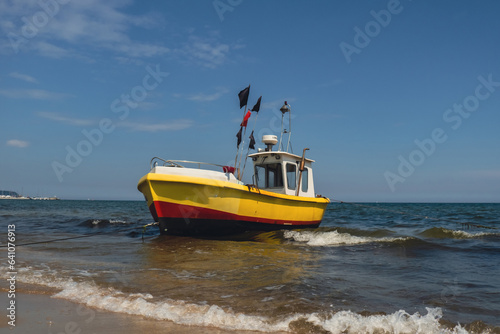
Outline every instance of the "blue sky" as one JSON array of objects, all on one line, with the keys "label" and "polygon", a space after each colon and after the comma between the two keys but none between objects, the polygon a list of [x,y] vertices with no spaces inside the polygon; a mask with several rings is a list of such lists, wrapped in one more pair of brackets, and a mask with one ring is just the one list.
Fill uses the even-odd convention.
[{"label": "blue sky", "polygon": [[251,83],[249,105],[263,95],[256,133],[279,134],[279,107],[287,99],[294,115],[292,143],[296,154],[309,147],[308,156],[316,160],[315,173],[316,192],[341,201],[500,202],[500,19],[500,4],[496,1],[266,1],[230,0],[202,1],[108,1],[1,1],[0,80],[0,189],[13,190],[32,196],[56,196],[66,199],[143,199],[136,189],[137,180],[147,172],[152,156],[229,164],[234,161],[237,130],[242,117],[237,93]]}]

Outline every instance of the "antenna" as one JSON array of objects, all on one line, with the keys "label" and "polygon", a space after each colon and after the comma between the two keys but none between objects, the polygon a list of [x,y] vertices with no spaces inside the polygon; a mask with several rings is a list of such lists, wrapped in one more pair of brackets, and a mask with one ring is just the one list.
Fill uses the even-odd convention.
[{"label": "antenna", "polygon": [[[288,139],[287,143],[286,152],[288,152],[289,148],[291,146],[290,142],[291,138],[291,106],[285,101],[283,106],[280,109],[281,113],[282,111],[281,131],[279,146],[280,150],[282,147],[282,141],[283,133],[288,133]],[[283,129],[284,117],[285,113],[287,113],[288,111],[289,121],[289,127],[288,131]]]}]

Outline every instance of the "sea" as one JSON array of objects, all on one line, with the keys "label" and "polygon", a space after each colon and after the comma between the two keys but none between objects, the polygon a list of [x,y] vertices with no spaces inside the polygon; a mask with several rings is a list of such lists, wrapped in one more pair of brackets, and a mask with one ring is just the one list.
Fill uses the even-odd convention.
[{"label": "sea", "polygon": [[[15,264],[17,293],[45,294],[82,305],[96,311],[111,312],[193,329],[195,333],[500,333],[500,204],[350,203],[329,203],[321,227],[314,229],[253,233],[221,238],[201,238],[160,235],[144,201],[0,200],[0,276],[4,283],[9,277],[7,244],[8,230],[15,230]],[[2,301],[8,292],[3,284]]]}]

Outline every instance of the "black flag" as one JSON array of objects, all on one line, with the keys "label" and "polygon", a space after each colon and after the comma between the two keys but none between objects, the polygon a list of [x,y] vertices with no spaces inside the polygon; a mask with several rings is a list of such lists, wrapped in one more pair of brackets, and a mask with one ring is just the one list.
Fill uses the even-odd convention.
[{"label": "black flag", "polygon": [[248,87],[239,92],[238,97],[239,95],[240,105],[240,110],[243,106],[247,105],[249,93],[250,88],[250,84]]},{"label": "black flag", "polygon": [[[252,131],[252,132],[249,138],[250,138],[249,149],[251,149],[255,150],[255,145],[254,147],[255,143],[256,143],[253,135],[254,131]],[[260,99],[259,100],[260,102]]]},{"label": "black flag", "polygon": [[252,111],[259,112],[260,108],[261,100],[262,96],[260,96],[257,102],[253,107],[251,110]]},{"label": "black flag", "polygon": [[236,136],[238,140],[237,141],[237,148],[239,148],[240,142],[241,144],[242,136],[242,131],[243,127],[240,127],[240,129]]}]

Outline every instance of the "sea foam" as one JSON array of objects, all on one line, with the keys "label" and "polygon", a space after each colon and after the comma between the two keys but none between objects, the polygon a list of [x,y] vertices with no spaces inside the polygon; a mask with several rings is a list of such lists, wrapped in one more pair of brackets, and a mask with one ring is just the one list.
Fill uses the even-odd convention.
[{"label": "sea foam", "polygon": [[329,318],[325,320],[320,318],[314,314],[308,317],[308,321],[334,334],[341,333],[396,333],[400,334],[421,333],[462,334],[466,334],[469,332],[460,325],[458,325],[451,329],[442,327],[439,322],[442,316],[442,312],[440,308],[426,308],[427,314],[421,316],[419,313],[409,314],[405,310],[400,310],[392,314],[386,315],[375,315],[365,316],[349,311],[341,311],[334,314]]},{"label": "sea foam", "polygon": [[440,227],[434,227],[424,231],[420,233],[422,236],[430,238],[449,239],[470,239],[486,237],[499,236],[499,233],[491,232],[469,232],[461,230],[453,230]]},{"label": "sea foam", "polygon": [[404,240],[407,238],[390,238],[386,237],[382,238],[366,237],[353,236],[347,233],[340,233],[337,231],[320,232],[306,231],[285,231],[284,236],[286,238],[297,242],[301,242],[311,246],[327,246],[348,245],[352,245],[376,242],[392,242],[400,240]]}]

